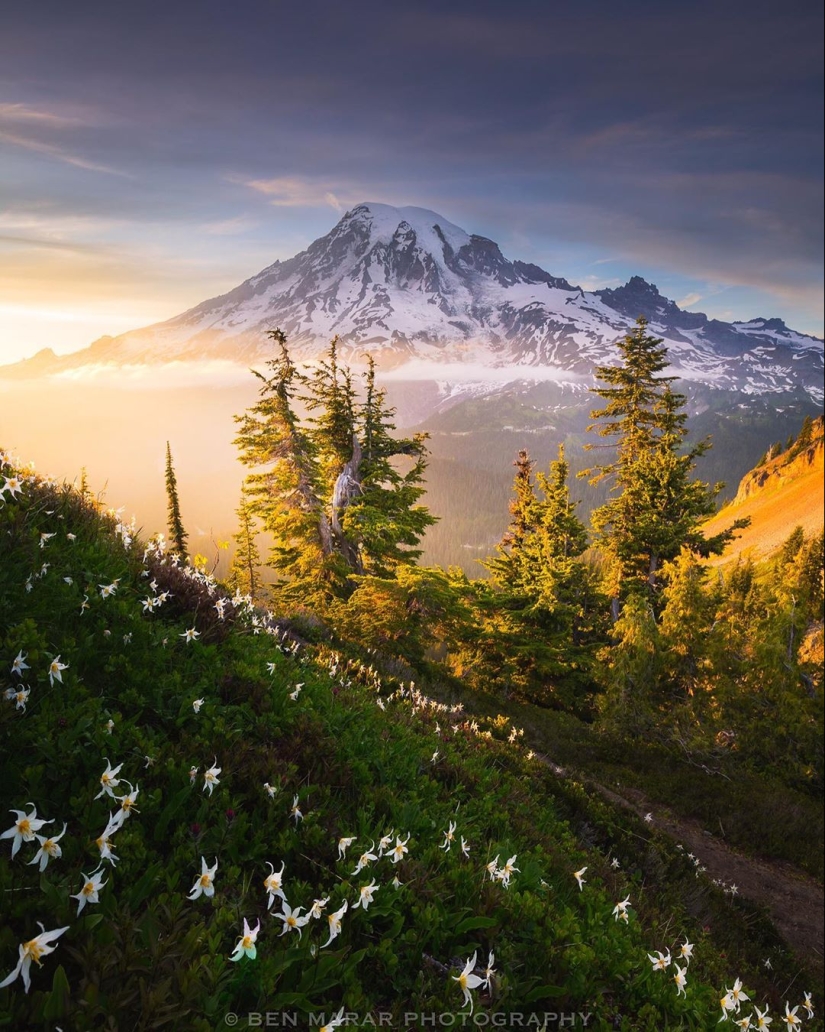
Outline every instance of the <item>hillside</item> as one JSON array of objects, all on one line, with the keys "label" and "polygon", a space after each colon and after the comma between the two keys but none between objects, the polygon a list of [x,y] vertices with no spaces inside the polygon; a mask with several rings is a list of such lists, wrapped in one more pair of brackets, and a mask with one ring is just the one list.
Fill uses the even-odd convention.
[{"label": "hillside", "polygon": [[821,533],[825,522],[824,488],[825,484],[825,441],[823,437],[823,418],[819,417],[814,423],[811,441],[803,447],[796,445],[747,473],[741,481],[735,498],[706,525],[706,532],[713,535],[739,517],[748,517],[752,522],[717,560],[716,564],[727,563],[740,557],[765,558],[774,555],[781,547],[795,527],[801,526],[807,538]]},{"label": "hillside", "polygon": [[[637,1030],[712,1028],[731,985],[781,1014],[789,983],[800,981],[796,962],[763,917],[704,876],[700,865],[651,824],[607,803],[533,754],[512,722],[502,717],[470,718],[460,702],[436,702],[410,683],[378,672],[354,647],[311,642],[313,622],[280,623],[153,543],[141,543],[115,513],[102,513],[88,496],[12,467],[4,455],[0,532],[0,646],[6,691],[0,714],[0,777],[5,807],[15,810],[0,856],[1,1013],[8,1026],[126,1029],[252,1027],[263,1010],[302,1025],[345,1008],[366,1024],[426,1028],[431,1014],[451,1015],[457,1024],[474,1010],[482,1021],[552,1027],[565,1014],[570,1028]],[[807,987],[794,984],[790,999],[796,1006]],[[36,938],[38,920],[53,938]]]}]

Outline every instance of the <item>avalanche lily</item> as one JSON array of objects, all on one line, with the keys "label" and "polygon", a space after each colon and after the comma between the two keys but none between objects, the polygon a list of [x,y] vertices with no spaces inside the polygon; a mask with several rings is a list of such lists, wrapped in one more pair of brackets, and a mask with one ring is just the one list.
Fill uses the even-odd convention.
[{"label": "avalanche lily", "polygon": [[239,937],[233,954],[228,958],[232,961],[238,962],[244,955],[254,960],[257,952],[255,943],[260,929],[260,921],[258,921],[255,928],[251,929],[246,919],[244,917],[243,926],[243,935]]},{"label": "avalanche lily", "polygon": [[63,828],[59,835],[49,837],[45,837],[38,835],[36,837],[40,845],[38,850],[33,859],[29,861],[29,865],[35,864],[39,862],[39,869],[41,873],[46,869],[50,859],[56,859],[62,856],[62,850],[58,843],[65,833],[68,825],[65,822]]},{"label": "avalanche lily", "polygon": [[208,789],[210,797],[214,787],[220,783],[217,775],[221,772],[222,768],[216,766],[216,757],[212,766],[205,771],[204,776],[204,780],[203,791]]},{"label": "avalanche lily", "polygon": [[373,878],[372,884],[366,886],[362,886],[359,892],[359,897],[352,909],[362,908],[367,910],[374,897],[375,892],[380,888]]},{"label": "avalanche lily", "polygon": [[60,661],[60,654],[51,661],[49,669],[49,676],[50,684],[53,688],[55,680],[62,684],[62,671],[68,669],[68,664],[62,664]]},{"label": "avalanche lily", "polygon": [[9,811],[17,815],[17,819],[11,828],[0,834],[0,839],[13,838],[11,854],[12,858],[16,855],[24,841],[29,842],[35,840],[35,833],[45,825],[54,821],[37,818],[36,807],[30,801],[27,805],[31,807],[31,812],[27,814],[23,811],[13,809]]},{"label": "avalanche lily", "polygon": [[666,954],[662,954],[661,951],[656,951],[656,955],[652,954],[648,954],[649,959],[651,962],[654,970],[664,970],[670,966],[672,960],[670,952]]},{"label": "avalanche lily", "polygon": [[283,922],[283,929],[281,936],[292,930],[298,931],[299,940],[302,934],[301,929],[310,921],[310,914],[299,916],[300,912],[303,908],[299,906],[293,910],[285,900],[282,905],[282,913],[277,915]]},{"label": "avalanche lily", "polygon": [[629,896],[624,899],[624,900],[617,903],[612,912],[615,920],[621,919],[626,923],[628,923],[628,918],[627,907],[631,906]]},{"label": "avalanche lily", "polygon": [[209,897],[214,896],[214,878],[218,865],[217,856],[214,864],[211,868],[207,865],[204,857],[202,857],[202,869],[201,874],[196,881],[187,898],[194,901],[202,895]]},{"label": "avalanche lily", "polygon": [[90,876],[83,873],[84,883],[80,891],[75,894],[71,894],[70,898],[74,898],[79,900],[77,915],[81,913],[87,903],[95,903],[99,902],[99,891],[108,883],[102,880],[102,872],[100,868]]},{"label": "avalanche lily", "polygon": [[321,948],[328,946],[341,932],[341,924],[343,916],[348,911],[348,901],[346,899],[340,909],[327,917],[329,928],[329,938]]},{"label": "avalanche lily", "polygon": [[470,959],[468,959],[463,970],[459,976],[452,976],[453,980],[457,981],[464,994],[463,1006],[469,1003],[471,1015],[473,1011],[473,1000],[470,991],[484,984],[484,979],[472,973],[476,965],[477,950]]},{"label": "avalanche lily", "polygon": [[123,766],[123,762],[113,769],[108,758],[104,757],[108,766],[100,778],[101,790],[95,798],[98,799],[105,795],[115,798],[113,789],[119,785],[120,781],[117,776]]},{"label": "avalanche lily", "polygon": [[284,893],[282,884],[285,867],[285,862],[282,861],[282,866],[279,872],[275,872],[274,866],[270,862],[266,862],[272,872],[264,879],[264,886],[269,894],[267,909],[271,909],[276,897],[280,897],[283,902],[286,903],[286,898]]},{"label": "avalanche lily", "polygon": [[0,984],[0,988],[6,987],[16,980],[18,976],[22,977],[25,992],[28,993],[30,988],[30,969],[32,961],[41,966],[41,958],[53,952],[57,947],[50,944],[66,931],[69,926],[48,932],[42,923],[37,922],[43,931],[29,942],[19,944],[18,949],[19,957],[15,968]]}]

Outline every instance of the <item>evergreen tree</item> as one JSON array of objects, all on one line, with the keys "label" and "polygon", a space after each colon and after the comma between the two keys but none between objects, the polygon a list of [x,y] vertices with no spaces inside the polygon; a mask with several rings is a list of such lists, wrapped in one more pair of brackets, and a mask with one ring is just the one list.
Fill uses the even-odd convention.
[{"label": "evergreen tree", "polygon": [[[360,460],[357,471],[357,491],[350,490],[350,501],[340,518],[342,529],[347,538],[357,543],[365,572],[380,577],[387,577],[400,566],[415,562],[422,553],[417,546],[426,529],[437,521],[425,506],[418,504],[424,493],[423,482],[427,464],[426,434],[417,434],[410,438],[394,437],[393,411],[386,406],[386,391],[376,386],[374,359],[370,356],[365,374],[365,397],[357,412],[358,435],[355,442],[360,446]],[[403,472],[405,461],[409,467]]]},{"label": "evergreen tree", "polygon": [[165,479],[168,505],[167,516],[170,539],[175,550],[182,559],[186,559],[188,555],[186,544],[188,536],[184,528],[181,515],[180,504],[177,487],[177,482],[173,464],[170,444],[167,440],[166,449],[166,462]]},{"label": "evergreen tree", "polygon": [[672,377],[657,377],[667,362],[662,340],[648,334],[646,321],[640,317],[635,330],[627,335],[619,347],[623,362],[618,367],[600,367],[596,374],[612,386],[593,390],[609,404],[591,413],[593,418],[604,421],[598,427],[599,435],[617,437],[615,458],[584,472],[595,483],[609,476],[613,482],[613,497],[593,512],[592,523],[611,562],[614,618],[618,616],[618,599],[634,591],[645,590],[654,599],[660,586],[662,564],[673,560],[685,546],[702,555],[719,554],[738,529],[748,524],[739,519],[726,531],[706,539],[700,526],[715,510],[715,499],[723,484],[713,487],[693,478],[697,458],[711,446],[707,440],[686,448],[686,398],[671,388]]},{"label": "evergreen tree", "polygon": [[[335,338],[311,375],[301,377],[290,358],[283,332],[270,331],[280,353],[269,365],[272,375],[255,374],[262,382],[260,402],[237,420],[241,430],[236,440],[244,464],[261,469],[247,477],[247,488],[253,510],[276,539],[270,563],[286,579],[281,592],[290,598],[319,603],[350,595],[357,577],[365,573],[388,576],[397,564],[412,562],[418,554],[415,546],[424,530],[435,521],[424,507],[415,504],[423,493],[421,482],[426,464],[425,436],[396,440],[384,392],[376,388],[373,363],[366,374],[367,401],[359,405],[349,369],[339,364]],[[310,414],[306,426],[302,426],[295,411],[295,401],[303,401]],[[405,455],[413,458],[412,468],[403,475],[392,460]]]},{"label": "evergreen tree", "polygon": [[250,596],[254,601],[259,593],[258,567],[262,564],[256,541],[255,517],[252,504],[243,490],[240,505],[236,512],[239,522],[239,530],[233,537],[237,545],[230,572],[230,583],[241,594]]},{"label": "evergreen tree", "polygon": [[318,473],[316,448],[313,439],[300,426],[295,410],[296,393],[301,381],[287,348],[286,336],[281,330],[274,330],[267,333],[278,349],[276,357],[266,362],[268,374],[252,371],[260,383],[258,402],[242,415],[234,417],[239,429],[235,442],[240,451],[241,462],[253,470],[245,479],[245,490],[251,509],[274,539],[269,563],[284,580],[280,590],[286,599],[310,603],[318,593],[322,596],[339,584],[345,573],[334,548],[330,523],[322,501],[322,484]]},{"label": "evergreen tree", "polygon": [[[525,450],[520,452],[515,463],[514,496],[510,503],[511,523],[495,555],[482,563],[492,574],[491,583],[479,585],[479,600],[484,617],[484,647],[491,647],[497,656],[507,656],[507,667],[514,667],[513,680],[532,701],[575,704],[575,695],[588,679],[585,644],[593,636],[592,616],[596,594],[588,565],[581,558],[588,541],[585,529],[575,512],[568,485],[568,466],[561,446],[558,459],[551,464],[548,474],[538,473],[535,486],[532,478],[533,464]],[[558,695],[562,679],[573,694],[573,698]]]}]

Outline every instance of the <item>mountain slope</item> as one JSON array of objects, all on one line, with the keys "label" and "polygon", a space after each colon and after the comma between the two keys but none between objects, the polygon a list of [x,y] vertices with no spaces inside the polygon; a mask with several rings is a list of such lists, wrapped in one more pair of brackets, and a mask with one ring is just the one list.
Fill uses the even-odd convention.
[{"label": "mountain slope", "polygon": [[[478,1013],[523,1016],[581,1012],[592,1030],[712,1027],[722,986],[739,977],[775,1010],[797,968],[764,920],[726,899],[656,828],[612,810],[532,756],[501,719],[472,724],[458,708],[437,702],[392,679],[383,683],[372,666],[309,646],[247,601],[227,598],[212,579],[131,538],[131,529],[100,513],[90,498],[0,462],[14,486],[0,511],[0,655],[11,684],[0,709],[0,774],[9,802],[37,810],[61,845],[38,870],[34,834],[0,850],[0,962],[7,973],[39,921],[62,932],[57,953],[31,969],[32,993],[13,975],[0,1000],[12,1028],[43,1027],[58,1020],[71,1029],[176,1027],[204,1031],[265,1011],[317,1027],[307,1015],[347,1008],[375,1027],[379,1013],[397,1027],[408,1013],[468,1013],[456,973],[475,952],[482,972],[490,949],[496,956],[493,991],[469,983]],[[650,974],[649,949],[679,950],[684,936],[696,945],[684,1000],[664,973]],[[256,952],[233,959],[244,920],[261,930]],[[104,870],[99,898],[76,892],[99,863]],[[136,802],[116,828],[94,838],[127,798]],[[398,862],[377,844],[383,835],[406,846]],[[203,863],[214,872],[212,894],[197,892]],[[494,858],[511,866],[507,879],[491,877],[487,865]],[[278,893],[263,882],[273,869],[284,874]],[[353,871],[358,856],[370,851],[370,870]],[[632,909],[624,922],[614,908],[622,898]],[[445,833],[452,823],[458,837],[447,851]],[[776,984],[760,962],[773,956]],[[584,866],[588,875],[579,887],[572,872]],[[343,858],[340,836],[354,838]],[[324,919],[341,910],[340,928]],[[376,899],[363,906],[368,883]]]},{"label": "mountain slope", "polygon": [[823,421],[821,417],[813,423],[814,430],[810,443],[801,448],[794,447],[746,474],[740,483],[736,497],[707,524],[705,530],[710,534],[719,532],[736,518],[750,517],[751,523],[717,560],[716,564],[729,562],[741,556],[749,556],[755,559],[769,557],[779,550],[795,527],[801,526],[807,539],[821,533],[825,522],[825,451],[823,439]]},{"label": "mountain slope", "polygon": [[[673,365],[685,378],[749,393],[782,393],[804,387],[811,398],[822,400],[823,341],[789,330],[780,319],[727,323],[684,311],[638,276],[619,289],[588,292],[531,264],[505,258],[496,242],[467,232],[427,209],[367,203],[349,210],[329,233],[289,260],[276,262],[228,293],[210,300],[166,322],[99,341],[86,350],[59,358],[42,351],[33,361],[4,370],[3,375],[32,375],[92,364],[156,363],[217,357],[245,361],[262,359],[269,353],[265,330],[282,327],[298,357],[313,358],[335,333],[340,337],[342,354],[353,361],[372,353],[385,369],[415,360],[443,365],[445,373],[432,372],[431,379],[473,379],[470,368],[479,365],[507,371],[511,379],[545,377],[548,369],[573,380],[590,379],[594,365],[612,360],[614,345],[641,313],[666,342]],[[451,367],[463,363],[467,375]]]}]

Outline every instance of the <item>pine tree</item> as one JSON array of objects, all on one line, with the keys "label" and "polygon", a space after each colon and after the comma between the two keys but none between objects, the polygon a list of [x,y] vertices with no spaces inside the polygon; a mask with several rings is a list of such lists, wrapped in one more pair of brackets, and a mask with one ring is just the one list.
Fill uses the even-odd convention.
[{"label": "pine tree", "polygon": [[592,418],[605,421],[598,428],[600,435],[617,437],[616,458],[585,472],[595,483],[609,476],[613,483],[613,498],[593,512],[592,523],[611,562],[614,618],[618,616],[618,599],[634,591],[646,591],[654,600],[660,586],[662,564],[673,560],[685,546],[701,555],[718,554],[746,521],[738,520],[726,531],[707,539],[701,531],[701,523],[715,512],[715,499],[723,484],[712,487],[693,477],[697,458],[711,446],[708,440],[686,448],[686,398],[671,388],[673,378],[656,376],[666,365],[666,351],[661,340],[646,333],[646,320],[639,318],[636,329],[618,346],[624,362],[619,367],[600,367],[596,374],[613,386],[593,390],[609,402],[605,408],[591,412]]},{"label": "pine tree", "polygon": [[548,474],[539,473],[533,484],[533,464],[526,451],[520,451],[515,464],[514,496],[510,503],[511,523],[495,555],[482,563],[493,574],[489,587],[481,585],[479,598],[486,613],[485,636],[496,653],[509,655],[509,663],[514,664],[513,679],[532,700],[542,702],[561,701],[551,682],[559,676],[575,691],[582,677],[571,676],[571,669],[583,670],[587,666],[585,653],[581,649],[592,630],[591,621],[595,593],[589,568],[581,556],[587,545],[587,532],[575,513],[568,486],[568,466],[561,446],[558,459],[551,464]]},{"label": "pine tree", "polygon": [[182,559],[186,559],[188,555],[186,543],[188,536],[184,528],[181,515],[180,504],[177,487],[177,482],[173,464],[170,444],[167,440],[166,449],[166,463],[165,478],[168,507],[167,517],[170,539],[175,550]]},{"label": "pine tree", "polygon": [[[365,397],[357,412],[357,443],[360,449],[360,459],[355,477],[356,489],[349,489],[347,507],[338,516],[344,535],[357,544],[364,571],[375,576],[387,577],[400,566],[415,563],[422,551],[417,547],[423,534],[436,520],[425,506],[418,504],[425,491],[423,484],[427,463],[426,434],[417,434],[410,438],[394,437],[393,411],[386,406],[386,391],[376,386],[374,359],[370,356],[365,377]],[[401,471],[405,461],[409,462],[406,472]]]},{"label": "pine tree", "polygon": [[249,595],[254,601],[259,595],[258,567],[262,564],[256,541],[255,517],[252,504],[243,490],[240,505],[236,512],[239,522],[239,530],[233,537],[237,545],[230,572],[230,584],[243,595]]},{"label": "pine tree", "polygon": [[[270,564],[284,576],[283,594],[307,602],[310,597],[323,608],[324,600],[348,597],[361,574],[388,576],[399,563],[412,563],[419,553],[415,547],[427,526],[435,521],[424,507],[416,504],[423,493],[422,479],[426,464],[425,436],[397,440],[392,434],[391,411],[386,408],[384,392],[376,388],[373,363],[366,374],[366,404],[359,405],[350,370],[339,365],[335,338],[310,377],[300,375],[290,357],[283,332],[270,331],[280,353],[270,364],[271,376],[256,373],[262,383],[260,402],[237,420],[241,430],[236,440],[244,464],[263,470],[247,476],[247,489],[253,509],[275,540]],[[392,461],[401,456],[412,457],[412,468],[404,475]],[[310,413],[306,426],[301,425],[294,407],[301,400]]]},{"label": "pine tree", "polygon": [[334,548],[330,523],[322,501],[322,483],[318,473],[316,448],[311,437],[301,428],[294,408],[297,390],[302,381],[287,349],[286,335],[274,329],[267,334],[278,348],[277,356],[267,362],[268,374],[252,371],[260,383],[258,402],[242,415],[234,417],[239,429],[235,442],[240,451],[241,462],[254,470],[245,479],[245,490],[251,509],[274,539],[269,562],[284,580],[281,590],[287,599],[311,603],[314,596],[332,591],[345,575]]}]

